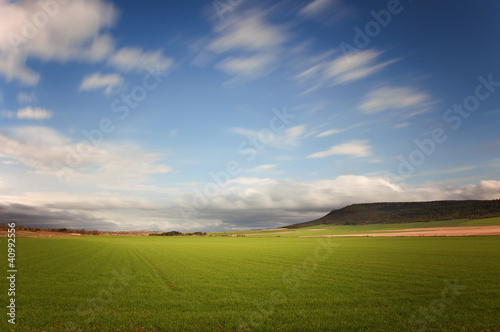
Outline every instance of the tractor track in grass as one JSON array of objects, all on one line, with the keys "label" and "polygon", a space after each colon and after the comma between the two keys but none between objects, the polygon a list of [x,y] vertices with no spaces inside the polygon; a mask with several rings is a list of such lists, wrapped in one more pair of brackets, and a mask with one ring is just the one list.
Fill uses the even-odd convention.
[{"label": "tractor track in grass", "polygon": [[151,271],[153,272],[152,274],[153,278],[154,278],[160,281],[160,284],[165,286],[166,288],[170,289],[174,288],[173,284],[163,276],[161,272],[155,264],[148,258],[143,254],[141,254],[139,249],[131,240],[130,244],[132,248],[133,246],[135,253],[135,255],[149,266]]}]

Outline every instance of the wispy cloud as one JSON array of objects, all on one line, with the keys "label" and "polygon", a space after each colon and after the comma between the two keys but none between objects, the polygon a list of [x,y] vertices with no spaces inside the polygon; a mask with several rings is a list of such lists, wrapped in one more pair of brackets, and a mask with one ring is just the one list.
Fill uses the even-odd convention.
[{"label": "wispy cloud", "polygon": [[322,132],[314,136],[317,137],[325,137],[336,134],[344,132],[348,129],[344,128],[342,129],[332,129],[325,131]]},{"label": "wispy cloud", "polygon": [[0,111],[0,117],[9,118],[16,118],[22,120],[44,120],[52,118],[53,114],[52,112],[42,108],[35,107],[35,108],[29,106],[17,110],[16,112],[4,110]]},{"label": "wispy cloud", "polygon": [[478,166],[474,165],[474,166],[455,167],[448,169],[436,170],[419,174],[419,176],[438,175],[454,174],[457,173],[465,172],[477,169],[481,167],[487,167],[487,165]]},{"label": "wispy cloud", "polygon": [[352,15],[355,12],[341,0],[313,0],[299,11],[298,15],[308,18],[316,20],[322,23],[329,24],[333,24],[338,22]]},{"label": "wispy cloud", "polygon": [[108,96],[112,94],[121,88],[124,84],[124,80],[122,76],[116,73],[112,74],[101,74],[100,71],[92,74],[85,77],[82,81],[79,88],[80,91],[90,91],[98,89],[104,89],[104,94]]},{"label": "wispy cloud", "polygon": [[350,156],[354,158],[368,157],[372,155],[371,146],[367,144],[367,141],[363,140],[357,140],[335,145],[326,150],[314,153],[308,156],[307,158],[323,158],[334,155],[345,155]]},{"label": "wispy cloud", "polygon": [[319,14],[325,10],[333,3],[338,2],[334,0],[314,0],[307,5],[299,11],[299,14],[307,16],[314,16]]},{"label": "wispy cloud", "polygon": [[278,144],[284,146],[296,147],[300,145],[302,140],[306,137],[306,125],[300,125],[292,127],[286,129],[283,133],[283,135],[278,137],[279,141]]},{"label": "wispy cloud", "polygon": [[280,174],[284,173],[283,171],[275,170],[275,168],[279,165],[277,164],[264,164],[266,165],[261,165],[256,167],[245,170],[245,172],[252,173],[257,173],[276,174]]},{"label": "wispy cloud", "polygon": [[119,70],[126,72],[134,71],[141,72],[145,72],[149,68],[160,71],[166,71],[171,68],[174,63],[173,59],[165,56],[161,50],[153,51],[144,51],[139,48],[124,47],[114,53],[108,60],[108,64]]},{"label": "wispy cloud", "polygon": [[216,65],[216,68],[222,71],[231,76],[236,76],[237,79],[229,81],[228,84],[236,81],[240,78],[245,78],[245,79],[257,77],[262,76],[270,65],[274,62],[274,58],[268,55],[253,55],[255,56],[239,57],[229,57],[223,60]]},{"label": "wispy cloud", "polygon": [[281,50],[282,52],[283,45],[289,38],[287,31],[284,27],[270,23],[266,18],[266,12],[261,10],[251,10],[244,13],[242,17],[231,17],[221,22],[217,22],[214,27],[214,35],[211,40],[207,42],[203,52],[196,57],[196,64],[202,58],[206,60],[211,54],[225,57],[214,66],[218,69],[233,77],[234,78],[226,83],[233,83],[263,76],[271,72],[278,63]]},{"label": "wispy cloud", "polygon": [[53,113],[43,108],[39,108],[25,107],[26,108],[19,109],[17,112],[17,118],[20,119],[41,120],[49,119],[52,118]]},{"label": "wispy cloud", "polygon": [[257,12],[248,12],[243,19],[236,18],[217,24],[215,30],[217,37],[208,45],[207,49],[216,53],[223,53],[232,50],[239,50],[255,52],[259,51],[261,52],[276,48],[287,40],[287,36],[283,28],[267,23],[265,19],[265,12],[259,11]]},{"label": "wispy cloud", "polygon": [[339,57],[330,63],[328,64],[326,73],[325,74],[327,78],[332,79],[338,84],[362,79],[371,75],[398,60],[392,60],[380,63],[376,63],[376,61],[383,52],[372,50],[368,50],[351,55],[349,62],[343,57]]},{"label": "wispy cloud", "polygon": [[[266,145],[270,146],[283,149],[288,149],[297,147],[301,145],[302,140],[307,137],[307,125],[298,125],[286,129],[281,132],[273,133],[272,140]],[[250,129],[238,127],[230,128],[230,131],[239,135],[247,137],[252,137],[259,140],[262,134],[258,131]]]},{"label": "wispy cloud", "polygon": [[361,126],[365,124],[366,123],[362,122],[345,128],[335,128],[324,131],[314,136],[314,137],[319,138],[325,137],[337,134],[342,133]]},{"label": "wispy cloud", "polygon": [[381,112],[388,110],[404,110],[420,108],[422,109],[427,108],[434,103],[430,95],[424,92],[417,91],[416,89],[409,87],[398,87],[387,86],[375,89],[367,93],[364,98],[363,102],[359,105],[359,109],[363,112],[368,114]]},{"label": "wispy cloud", "polygon": [[312,19],[326,25],[336,24],[349,18],[355,15],[355,10],[351,7],[347,5],[345,1],[339,0],[313,0],[299,11],[299,16],[305,17],[309,19]]},{"label": "wispy cloud", "polygon": [[[310,86],[303,94],[306,94],[325,86],[331,86],[349,83],[366,78],[376,73],[391,64],[397,61],[396,59],[380,62],[379,58],[383,52],[371,49],[353,54],[348,61],[343,55],[337,55],[334,59],[320,58],[315,63],[311,64],[294,77],[299,83]],[[306,61],[307,64],[312,61]]]}]

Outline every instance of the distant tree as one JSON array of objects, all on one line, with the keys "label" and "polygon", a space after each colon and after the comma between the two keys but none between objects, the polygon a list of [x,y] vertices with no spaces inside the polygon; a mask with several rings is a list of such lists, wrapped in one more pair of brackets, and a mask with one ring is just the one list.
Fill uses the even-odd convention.
[{"label": "distant tree", "polygon": [[172,231],[168,232],[165,232],[159,235],[160,236],[178,236],[182,235],[182,232],[176,231]]}]

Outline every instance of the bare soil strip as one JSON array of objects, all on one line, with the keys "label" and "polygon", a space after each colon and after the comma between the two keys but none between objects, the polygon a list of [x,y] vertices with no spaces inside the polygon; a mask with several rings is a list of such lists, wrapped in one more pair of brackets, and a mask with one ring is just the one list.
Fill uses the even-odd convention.
[{"label": "bare soil strip", "polygon": [[334,235],[299,236],[302,237],[411,237],[434,236],[500,236],[500,226],[496,225],[497,226],[481,226],[459,227],[449,227],[427,228],[418,228],[402,230],[393,230],[388,233],[374,233],[356,234]]}]

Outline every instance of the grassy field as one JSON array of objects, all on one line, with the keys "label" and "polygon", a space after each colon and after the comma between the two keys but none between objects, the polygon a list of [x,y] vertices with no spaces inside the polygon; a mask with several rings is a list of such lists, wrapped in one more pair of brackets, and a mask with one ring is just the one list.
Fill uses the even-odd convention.
[{"label": "grassy field", "polygon": [[[17,239],[16,323],[14,331],[307,331],[500,331],[500,237],[408,238],[326,238],[142,237],[86,237],[53,239]],[[2,303],[8,303],[6,278],[2,278]],[[0,324],[0,331],[12,329],[5,315]],[[0,247],[7,251],[7,239],[0,239]],[[2,255],[1,265],[7,267],[6,255]]]}]

